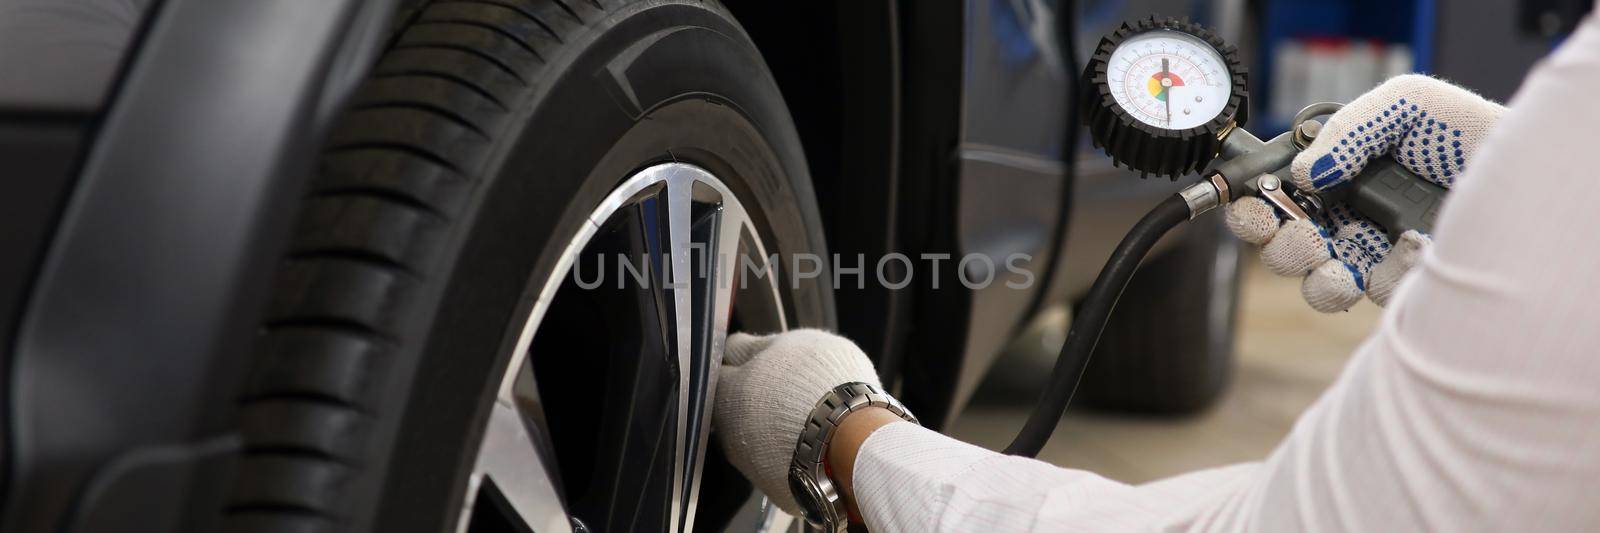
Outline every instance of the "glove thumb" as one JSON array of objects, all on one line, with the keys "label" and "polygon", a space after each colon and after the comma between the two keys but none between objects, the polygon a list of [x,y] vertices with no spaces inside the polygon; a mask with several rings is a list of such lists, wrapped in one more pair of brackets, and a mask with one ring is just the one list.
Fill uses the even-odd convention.
[{"label": "glove thumb", "polygon": [[1423,250],[1432,242],[1430,237],[1415,230],[1404,232],[1384,260],[1374,267],[1369,277],[1368,296],[1378,306],[1386,306],[1403,277],[1420,260]]}]

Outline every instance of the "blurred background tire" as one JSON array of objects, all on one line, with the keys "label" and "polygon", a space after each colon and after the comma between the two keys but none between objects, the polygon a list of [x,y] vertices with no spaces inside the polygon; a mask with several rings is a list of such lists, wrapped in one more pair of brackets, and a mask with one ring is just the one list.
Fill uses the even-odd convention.
[{"label": "blurred background tire", "polygon": [[1106,410],[1158,414],[1186,414],[1200,411],[1216,402],[1231,378],[1234,343],[1234,328],[1238,313],[1241,245],[1225,231],[1219,217],[1208,217],[1191,226],[1174,249],[1144,262],[1122,295],[1101,338],[1078,390],[1075,403]]}]

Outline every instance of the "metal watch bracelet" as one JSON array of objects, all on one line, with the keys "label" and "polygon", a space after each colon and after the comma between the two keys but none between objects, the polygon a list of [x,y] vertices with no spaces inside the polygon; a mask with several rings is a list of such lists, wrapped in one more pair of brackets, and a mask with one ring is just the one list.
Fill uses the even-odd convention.
[{"label": "metal watch bracelet", "polygon": [[861,382],[852,382],[839,385],[824,394],[813,409],[799,437],[789,475],[791,491],[804,512],[804,518],[812,528],[829,533],[844,532],[850,523],[846,502],[824,466],[828,448],[837,432],[839,423],[850,413],[873,406],[884,408],[907,421],[918,423],[917,419],[895,399],[875,386]]}]

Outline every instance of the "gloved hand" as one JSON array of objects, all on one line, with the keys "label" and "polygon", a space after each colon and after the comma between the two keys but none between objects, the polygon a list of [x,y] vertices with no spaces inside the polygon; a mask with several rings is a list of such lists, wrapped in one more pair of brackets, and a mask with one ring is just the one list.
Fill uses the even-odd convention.
[{"label": "gloved hand", "polygon": [[778,507],[793,515],[800,516],[800,509],[789,488],[788,474],[800,433],[816,403],[832,388],[843,383],[862,382],[882,388],[872,364],[863,351],[848,339],[820,330],[803,329],[760,337],[737,333],[729,335],[717,388],[713,420],[720,445],[729,461]]},{"label": "gloved hand", "polygon": [[[1451,189],[1485,136],[1505,108],[1455,85],[1423,75],[1404,75],[1393,78],[1351,102],[1330,117],[1315,140],[1292,161],[1292,181],[1303,190],[1321,191],[1341,186],[1359,174],[1373,157],[1390,156],[1419,177]],[[1316,221],[1296,221],[1283,224],[1274,208],[1258,197],[1248,197],[1229,204],[1226,217],[1229,228],[1244,241],[1263,245],[1262,258],[1268,269],[1282,276],[1303,276],[1302,295],[1312,307],[1322,312],[1344,311],[1358,302],[1364,291],[1377,305],[1385,305],[1403,274],[1412,267],[1431,238],[1413,229],[1402,234],[1399,243],[1391,243],[1383,228],[1342,202],[1328,206]]]}]

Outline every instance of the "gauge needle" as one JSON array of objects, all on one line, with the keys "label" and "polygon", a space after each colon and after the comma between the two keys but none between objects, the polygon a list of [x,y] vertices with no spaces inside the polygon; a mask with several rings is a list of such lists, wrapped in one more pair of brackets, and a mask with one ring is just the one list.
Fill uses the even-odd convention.
[{"label": "gauge needle", "polygon": [[1160,82],[1163,87],[1161,92],[1164,97],[1167,124],[1170,126],[1172,117],[1171,112],[1171,104],[1172,98],[1170,91],[1172,86],[1171,75],[1169,71],[1169,60],[1166,58],[1162,58],[1162,78]]}]

